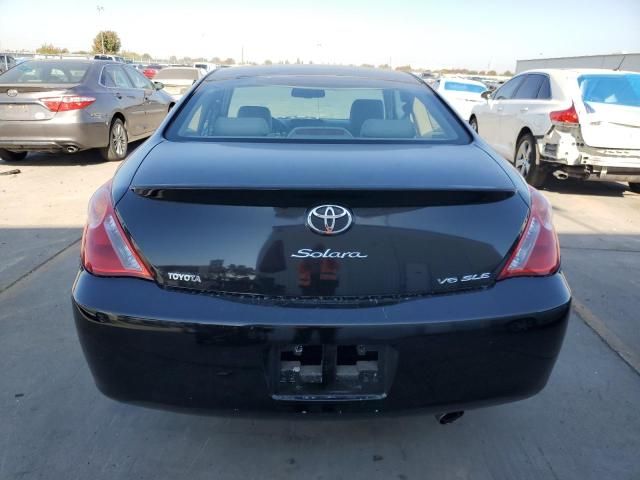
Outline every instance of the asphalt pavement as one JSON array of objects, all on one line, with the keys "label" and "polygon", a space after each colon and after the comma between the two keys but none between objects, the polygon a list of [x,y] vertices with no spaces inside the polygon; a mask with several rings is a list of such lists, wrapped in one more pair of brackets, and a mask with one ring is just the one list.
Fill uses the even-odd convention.
[{"label": "asphalt pavement", "polygon": [[0,479],[155,479],[415,479],[549,479],[640,480],[640,362],[640,294],[640,197],[619,184],[607,183],[589,184],[553,182],[545,192],[553,204],[562,246],[563,266],[577,301],[561,354],[547,387],[534,398],[506,405],[470,411],[455,424],[439,426],[431,415],[356,419],[326,418],[312,421],[303,416],[274,419],[223,418],[172,413],[121,404],[105,398],[96,390],[77,340],[70,309],[70,288],[78,266],[79,240],[89,195],[112,174],[118,164],[103,163],[91,154],[70,157],[32,156],[18,166],[0,162],[0,172],[19,167],[21,174],[0,176],[0,431]]}]

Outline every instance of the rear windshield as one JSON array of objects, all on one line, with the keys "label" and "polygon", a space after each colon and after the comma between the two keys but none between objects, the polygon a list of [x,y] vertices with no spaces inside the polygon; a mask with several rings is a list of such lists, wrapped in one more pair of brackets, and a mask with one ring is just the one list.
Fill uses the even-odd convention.
[{"label": "rear windshield", "polygon": [[457,91],[475,93],[482,93],[488,89],[484,86],[467,83],[446,81],[444,87],[445,90]]},{"label": "rear windshield", "polygon": [[174,80],[179,79],[196,80],[199,78],[197,70],[188,68],[170,68],[168,69],[164,69],[159,71],[154,79],[155,80]]},{"label": "rear windshield", "polygon": [[79,62],[69,61],[65,62],[45,61],[26,61],[0,75],[0,83],[23,84],[73,84],[82,82],[90,66],[88,62]]},{"label": "rear windshield", "polygon": [[310,75],[285,77],[278,76],[252,77],[220,81],[212,80],[202,83],[181,109],[166,132],[167,138],[175,140],[217,141],[224,140],[335,142],[355,143],[365,141],[456,143],[468,143],[471,137],[455,117],[429,89],[417,82],[378,81],[366,78]]},{"label": "rear windshield", "polygon": [[601,103],[625,106],[640,106],[640,74],[625,74],[611,75],[591,74],[589,75],[583,75],[578,78],[578,82],[582,95],[583,101],[588,102]]}]

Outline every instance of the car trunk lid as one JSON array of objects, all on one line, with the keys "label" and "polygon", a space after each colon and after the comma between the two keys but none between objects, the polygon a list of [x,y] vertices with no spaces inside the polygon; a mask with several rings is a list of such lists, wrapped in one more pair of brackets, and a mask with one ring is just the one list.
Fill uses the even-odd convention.
[{"label": "car trunk lid", "polygon": [[47,120],[52,118],[57,114],[47,108],[40,100],[46,98],[59,97],[69,92],[69,90],[78,85],[62,84],[39,84],[35,85],[15,84],[2,84],[0,87],[0,121],[34,121]]},{"label": "car trunk lid", "polygon": [[[154,148],[137,171],[130,188],[117,203],[117,212],[138,250],[154,270],[162,286],[231,295],[275,297],[290,301],[307,298],[377,298],[433,294],[488,286],[521,232],[528,210],[509,178],[495,161],[475,146],[330,145],[201,143],[163,143]],[[324,214],[340,213],[344,207],[351,215],[354,223],[342,233],[327,236]],[[320,206],[320,216],[311,216],[314,208]],[[342,227],[341,217],[334,226],[336,231]],[[335,205],[330,212],[322,205]],[[320,231],[309,228],[314,223]]]},{"label": "car trunk lid", "polygon": [[582,137],[587,145],[598,148],[608,148],[620,150],[629,149],[640,149],[640,107],[617,105],[610,105],[603,103],[585,102],[585,111],[580,113],[580,122]]}]

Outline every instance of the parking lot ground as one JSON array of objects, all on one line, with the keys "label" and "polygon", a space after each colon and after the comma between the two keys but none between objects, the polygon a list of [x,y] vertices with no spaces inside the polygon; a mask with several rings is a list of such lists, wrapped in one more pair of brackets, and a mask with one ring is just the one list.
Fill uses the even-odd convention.
[{"label": "parking lot ground", "polygon": [[[635,479],[640,478],[640,376],[616,349],[615,338],[632,354],[637,354],[640,297],[637,293],[640,250],[640,195],[634,195],[618,184],[552,183],[545,193],[554,205],[563,251],[563,265],[581,310],[572,317],[563,349],[547,387],[538,395],[522,402],[471,411],[453,425],[439,426],[431,415],[353,419],[291,417],[275,419],[220,418],[171,413],[120,404],[103,397],[95,388],[75,334],[69,301],[70,289],[77,267],[80,235],[88,197],[118,166],[78,157],[63,157],[61,166],[53,156],[28,158],[19,176],[0,176],[0,366],[0,479],[246,479],[261,478],[361,479]],[[22,258],[6,268],[7,259]],[[0,161],[0,172],[10,167]],[[605,328],[597,334],[594,325]]]}]

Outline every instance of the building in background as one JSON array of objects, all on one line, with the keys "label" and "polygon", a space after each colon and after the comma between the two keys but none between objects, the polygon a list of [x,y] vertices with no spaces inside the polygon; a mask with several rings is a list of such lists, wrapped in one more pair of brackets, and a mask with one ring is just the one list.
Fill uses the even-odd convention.
[{"label": "building in background", "polygon": [[538,58],[522,60],[517,60],[516,69],[516,74],[528,70],[546,68],[597,68],[623,70],[640,72],[640,53],[631,53],[629,54],[612,54],[550,58]]}]

